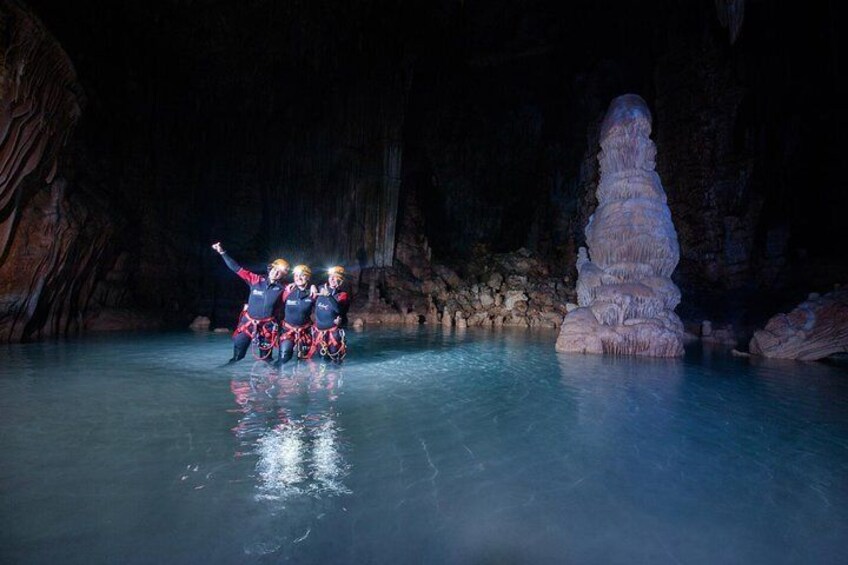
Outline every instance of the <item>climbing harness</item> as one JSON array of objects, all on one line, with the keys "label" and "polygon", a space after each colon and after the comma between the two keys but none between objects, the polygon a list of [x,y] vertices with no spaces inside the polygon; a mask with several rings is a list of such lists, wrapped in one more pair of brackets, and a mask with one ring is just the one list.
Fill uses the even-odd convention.
[{"label": "climbing harness", "polygon": [[279,339],[280,344],[284,341],[291,341],[293,344],[293,348],[297,355],[297,359],[308,359],[308,353],[312,344],[312,337],[309,331],[313,324],[309,323],[299,326],[294,326],[284,321],[283,323],[285,330]]},{"label": "climbing harness", "polygon": [[333,362],[338,364],[342,362],[346,355],[346,338],[345,331],[337,326],[334,326],[330,328],[322,330],[315,328],[312,331],[312,345],[308,353],[306,358],[311,358],[317,351],[321,357],[330,359]]},{"label": "climbing harness", "polygon": [[241,333],[247,334],[251,339],[251,352],[257,360],[266,360],[270,358],[274,348],[279,344],[279,326],[276,322],[273,317],[253,319],[245,309],[241,315],[239,320],[239,324],[233,334],[235,336]]}]

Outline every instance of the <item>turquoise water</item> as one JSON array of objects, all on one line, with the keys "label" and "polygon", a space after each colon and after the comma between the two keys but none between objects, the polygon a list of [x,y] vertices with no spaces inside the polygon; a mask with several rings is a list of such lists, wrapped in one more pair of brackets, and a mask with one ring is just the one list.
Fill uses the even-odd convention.
[{"label": "turquoise water", "polygon": [[231,352],[228,336],[182,334],[99,338],[69,342],[0,347],[0,563],[65,563],[844,563],[848,545],[848,371],[834,365],[754,361],[696,349],[683,360],[628,359],[555,354],[555,333],[455,331],[409,328],[350,333],[350,357],[342,369],[305,363],[276,370],[253,360],[220,369]]}]

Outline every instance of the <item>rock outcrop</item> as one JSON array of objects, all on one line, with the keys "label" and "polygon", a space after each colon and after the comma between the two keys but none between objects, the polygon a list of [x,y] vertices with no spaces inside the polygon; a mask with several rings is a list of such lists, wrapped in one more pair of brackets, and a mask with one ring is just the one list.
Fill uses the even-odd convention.
[{"label": "rock outcrop", "polygon": [[107,272],[115,262],[109,247],[116,233],[108,205],[96,197],[74,189],[61,173],[59,158],[81,114],[82,95],[73,66],[64,51],[36,17],[18,2],[0,1],[0,341],[20,341],[47,335],[63,335],[84,329],[96,309],[92,308]]},{"label": "rock outcrop", "polygon": [[670,278],[679,259],[679,245],[664,191],[655,169],[656,148],[650,138],[652,117],[642,97],[630,94],[613,99],[601,128],[600,181],[597,192],[599,204],[586,229],[588,251],[581,247],[577,260],[578,280],[577,284],[578,308],[566,315],[556,346],[557,351],[638,355],[666,357],[683,355],[683,325],[673,310],[680,301],[680,293]]},{"label": "rock outcrop", "polygon": [[427,269],[429,277],[420,279],[398,265],[391,269],[371,269],[364,271],[359,292],[355,293],[350,315],[351,319],[360,318],[365,324],[419,324],[471,327],[475,326],[494,327],[506,326],[556,328],[560,325],[569,300],[573,299],[573,287],[565,280],[551,275],[545,263],[528,250],[523,248],[513,252],[487,256],[486,265],[476,267],[474,272],[463,278],[447,267],[436,264]]},{"label": "rock outcrop", "polygon": [[456,320],[459,314],[468,326],[507,326],[555,328],[559,326],[566,311],[566,304],[573,294],[573,288],[564,281],[551,275],[546,264],[524,247],[514,252],[494,255],[487,262],[486,266],[474,277],[474,281],[461,283],[438,297],[438,302],[442,307],[442,320],[446,315]]},{"label": "rock outcrop", "polygon": [[779,314],[770,319],[763,330],[756,331],[748,346],[752,354],[773,358],[805,360],[819,360],[837,353],[848,352],[848,289],[838,289],[824,295],[814,294],[788,314]]}]

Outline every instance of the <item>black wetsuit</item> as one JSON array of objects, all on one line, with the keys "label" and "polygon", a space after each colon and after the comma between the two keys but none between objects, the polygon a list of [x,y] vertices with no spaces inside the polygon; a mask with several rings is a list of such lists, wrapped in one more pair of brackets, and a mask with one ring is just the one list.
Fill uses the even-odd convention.
[{"label": "black wetsuit", "polygon": [[315,309],[315,325],[317,329],[322,330],[333,328],[336,324],[335,319],[343,315],[343,309],[336,296],[332,294],[327,296],[319,295],[316,300]]},{"label": "black wetsuit", "polygon": [[[310,351],[310,357],[317,353],[322,357],[340,361],[337,355],[345,346],[344,341],[344,333],[342,329],[346,323],[346,316],[349,304],[349,293],[342,287],[332,289],[325,285],[330,294],[326,296],[320,295],[316,298],[315,315],[315,325],[312,331],[313,346]],[[339,324],[335,323],[337,318],[340,318]]]},{"label": "black wetsuit", "polygon": [[311,335],[310,331],[312,322],[311,317],[315,304],[315,299],[312,295],[309,288],[300,289],[295,286],[290,290],[286,289],[283,295],[284,313],[283,333],[280,340],[280,362],[285,363],[291,359],[293,355],[295,343],[302,349],[297,352],[299,357],[305,355],[311,343]]},{"label": "black wetsuit", "polygon": [[[244,269],[233,259],[227,254],[223,252],[222,257],[227,266],[248,284],[250,288],[247,309],[242,311],[239,318],[238,325],[233,335],[234,352],[231,361],[241,360],[245,356],[253,337],[252,332],[256,331],[256,325],[266,329],[272,324],[276,324],[275,313],[286,287],[278,282],[272,282],[265,276],[258,275]],[[250,320],[255,320],[259,323],[255,325]]]}]

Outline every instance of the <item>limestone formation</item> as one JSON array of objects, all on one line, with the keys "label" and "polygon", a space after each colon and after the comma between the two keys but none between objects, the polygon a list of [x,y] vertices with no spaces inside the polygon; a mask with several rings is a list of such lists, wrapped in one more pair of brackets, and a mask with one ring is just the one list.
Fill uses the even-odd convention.
[{"label": "limestone formation", "polygon": [[102,202],[85,194],[73,191],[61,173],[59,157],[81,113],[82,94],[72,64],[62,48],[38,20],[21,2],[0,1],[0,341],[21,341],[47,335],[62,335],[83,329],[91,315],[105,272],[114,261],[108,248],[114,237],[114,227]]},{"label": "limestone formation", "polygon": [[597,192],[598,206],[585,229],[589,250],[581,247],[577,260],[578,279],[577,288],[578,308],[566,315],[556,346],[557,351],[619,354],[667,357],[683,355],[683,325],[674,310],[680,300],[680,292],[670,278],[679,260],[679,245],[661,181],[655,170],[656,147],[651,139],[651,116],[644,99],[630,93],[613,100],[601,126],[600,180]]},{"label": "limestone formation", "polygon": [[0,6],[0,27],[3,37],[0,41],[0,257],[7,255],[23,210],[21,203],[31,199],[35,191],[26,181],[38,175],[49,184],[56,177],[58,156],[81,113],[80,99],[81,95],[73,66],[59,44],[50,36],[36,17],[17,4],[4,2]]},{"label": "limestone formation", "polygon": [[763,330],[756,331],[748,346],[752,354],[775,358],[805,360],[818,360],[837,353],[848,352],[848,289],[838,289],[822,296],[812,295],[788,314],[779,314],[770,319]]}]

